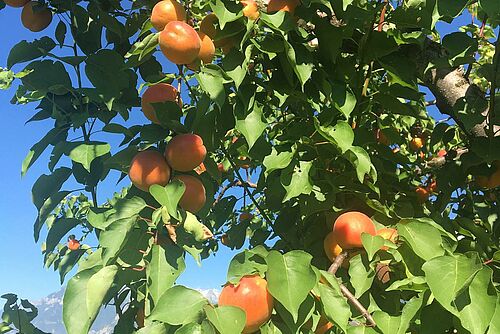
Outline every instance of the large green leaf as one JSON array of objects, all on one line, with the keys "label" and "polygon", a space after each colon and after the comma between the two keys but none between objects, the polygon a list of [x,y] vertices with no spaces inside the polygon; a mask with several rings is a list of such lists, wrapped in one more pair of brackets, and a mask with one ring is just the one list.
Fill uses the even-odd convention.
[{"label": "large green leaf", "polygon": [[266,258],[268,269],[267,273],[268,289],[271,294],[290,312],[294,320],[297,320],[300,306],[316,283],[317,278],[310,265],[312,256],[302,251],[292,251],[283,255],[276,251],[271,251]]},{"label": "large green leaf", "polygon": [[250,113],[241,114],[237,113],[236,115],[236,123],[235,128],[242,133],[246,140],[250,150],[255,143],[262,134],[267,127],[267,123],[265,118],[263,114],[263,107],[260,103],[255,103]]},{"label": "large green leaf", "polygon": [[105,143],[95,143],[90,143],[92,144],[84,143],[80,144],[69,152],[69,157],[74,161],[83,165],[87,171],[91,172],[91,163],[97,158],[105,155],[110,152],[111,148],[109,144]]},{"label": "large green leaf", "polygon": [[306,194],[307,195],[311,193],[313,189],[313,184],[310,177],[310,172],[313,166],[313,162],[309,161],[299,161],[298,165],[289,165],[282,173],[280,177],[281,184],[282,184],[286,191],[286,195],[283,200],[284,203],[289,200],[302,194]]},{"label": "large green leaf", "polygon": [[149,190],[151,194],[160,204],[166,208],[170,216],[171,216],[178,220],[181,220],[180,214],[178,210],[178,204],[186,189],[185,185],[182,181],[174,180],[164,187],[159,185],[152,185]]},{"label": "large green leaf", "polygon": [[130,236],[131,232],[137,221],[137,217],[130,217],[117,220],[110,224],[104,231],[100,233],[99,238],[100,245],[104,248],[103,253],[103,263],[106,265],[110,263],[115,260],[124,246]]},{"label": "large green leaf", "polygon": [[10,68],[15,65],[21,63],[33,60],[44,56],[53,49],[56,45],[54,41],[49,37],[45,36],[40,39],[32,42],[28,42],[24,40],[15,45],[10,51],[7,61],[7,67]]},{"label": "large green leaf", "polygon": [[159,301],[160,297],[169,289],[173,286],[175,282],[185,269],[184,254],[181,248],[169,242],[164,245],[153,245],[151,252],[151,260],[147,267],[148,289],[155,304]]},{"label": "large green leaf", "polygon": [[208,305],[204,308],[208,319],[214,326],[220,334],[227,334],[240,333],[243,329],[245,327],[246,317],[245,311],[237,307],[231,306],[220,306],[216,308]]},{"label": "large green leaf", "polygon": [[435,257],[443,255],[445,251],[442,245],[441,233],[434,227],[420,221],[406,220],[404,222],[397,225],[398,234],[406,241],[414,252],[420,257],[425,260],[429,260]]},{"label": "large green leaf", "polygon": [[190,323],[198,319],[203,312],[203,307],[210,302],[199,292],[179,285],[171,288],[164,293],[161,297],[148,319],[160,321],[174,325],[181,325]]},{"label": "large green leaf", "polygon": [[99,270],[95,269],[90,269],[79,273],[70,280],[64,294],[63,309],[63,318],[66,329],[68,333],[81,334],[87,334],[89,331],[97,315],[106,295],[111,287],[118,272],[118,266],[108,266]]},{"label": "large green leaf", "polygon": [[345,331],[347,330],[349,320],[352,314],[351,313],[350,307],[346,299],[341,292],[339,284],[336,278],[330,274],[322,271],[322,274],[327,280],[330,286],[327,286],[323,284],[318,285],[322,303],[323,303],[323,309],[327,318],[335,323],[340,328]]},{"label": "large green leaf", "polygon": [[444,308],[450,312],[458,316],[457,305],[455,301],[458,294],[469,286],[476,275],[482,267],[481,261],[477,255],[469,257],[465,255],[457,254],[459,255],[447,256],[447,255],[434,258],[426,262],[422,267],[428,284],[435,297]]}]

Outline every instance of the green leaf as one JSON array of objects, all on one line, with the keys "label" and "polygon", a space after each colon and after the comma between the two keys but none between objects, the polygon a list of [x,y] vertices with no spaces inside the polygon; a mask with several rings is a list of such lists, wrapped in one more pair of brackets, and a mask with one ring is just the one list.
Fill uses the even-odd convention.
[{"label": "green leaf", "polygon": [[48,60],[41,61],[36,61],[32,62],[25,67],[23,71],[27,72],[28,74],[21,78],[24,86],[31,91],[40,91],[42,95],[47,92],[51,92],[58,95],[67,93],[72,87],[71,79],[63,64],[57,61],[55,62]]},{"label": "green leaf", "polygon": [[258,139],[259,139],[267,126],[267,122],[263,114],[263,104],[255,103],[250,113],[248,114],[236,114],[236,123],[235,128],[242,133],[246,140],[248,144],[250,150]]},{"label": "green leaf", "polygon": [[38,216],[35,222],[34,227],[34,237],[37,242],[41,229],[43,225],[49,217],[52,212],[70,192],[68,191],[60,191],[51,195],[45,200],[43,204],[39,210]]},{"label": "green leaf", "polygon": [[444,249],[442,246],[442,241],[440,232],[435,228],[423,222],[410,220],[404,220],[403,222],[397,225],[398,235],[405,240],[414,252],[420,257],[425,260],[429,260],[435,257],[438,257],[444,254]]},{"label": "green leaf", "polygon": [[91,327],[107,294],[113,283],[118,270],[118,266],[108,266],[100,270],[90,269],[76,274],[69,282],[64,294],[63,309],[63,320],[68,333],[81,334],[87,334]]},{"label": "green leaf", "polygon": [[483,334],[491,323],[496,309],[497,294],[491,282],[493,271],[487,267],[483,267],[474,278],[468,288],[461,293],[456,299],[455,304],[458,308],[459,316],[462,326],[472,334]]},{"label": "green leaf", "polygon": [[311,193],[313,189],[313,185],[310,178],[309,174],[311,170],[313,165],[313,161],[300,161],[298,165],[289,165],[282,173],[280,177],[281,184],[282,184],[286,191],[286,195],[282,202],[284,203],[290,199],[298,196],[302,194],[306,194],[307,195]]},{"label": "green leaf", "polygon": [[386,291],[403,290],[415,291],[419,292],[424,291],[428,289],[425,278],[423,277],[417,276],[413,276],[408,278],[393,282],[387,289],[386,287]]},{"label": "green leaf", "polygon": [[488,331],[487,334],[494,334],[500,332],[500,295],[497,294],[497,299],[496,303],[495,312],[493,315],[491,323]]},{"label": "green leaf", "polygon": [[290,164],[295,154],[296,149],[293,147],[290,152],[284,149],[282,152],[280,147],[280,152],[277,151],[276,147],[273,147],[271,154],[266,156],[263,161],[263,164],[266,169],[265,172],[266,178],[271,173],[276,170],[284,169]]},{"label": "green leaf", "polygon": [[84,143],[80,144],[69,152],[69,157],[74,161],[82,164],[87,171],[91,172],[91,169],[90,169],[92,161],[101,156],[103,156],[109,153],[111,148],[109,144],[105,143],[101,143],[95,142],[97,143],[88,144]]},{"label": "green leaf", "polygon": [[178,180],[174,180],[168,184],[164,187],[160,185],[152,185],[149,190],[151,194],[162,206],[166,207],[169,214],[171,216],[178,220],[181,220],[180,214],[178,210],[178,204],[185,191],[186,188],[183,182]]},{"label": "green leaf", "polygon": [[421,309],[424,301],[424,298],[421,296],[418,297],[414,297],[406,303],[403,309],[400,319],[400,323],[399,328],[397,334],[406,334],[411,322],[415,317]]},{"label": "green leaf", "polygon": [[261,274],[265,273],[267,269],[267,265],[265,260],[265,256],[258,253],[255,251],[264,246],[258,246],[251,250],[245,250],[241,253],[234,256],[229,265],[227,275],[227,281],[236,285],[242,277],[248,275],[257,273]]},{"label": "green leaf", "polygon": [[130,236],[131,232],[137,221],[137,217],[130,217],[117,220],[110,224],[104,231],[99,234],[99,241],[102,248],[103,246],[103,263],[107,265],[114,261],[119,254],[125,244]]},{"label": "green leaf", "polygon": [[452,256],[442,256],[434,258],[426,262],[422,267],[428,284],[435,297],[444,308],[455,315],[459,316],[456,306],[455,299],[460,292],[468,287],[476,275],[483,266],[478,256],[469,257],[459,254]]},{"label": "green leaf", "polygon": [[186,212],[186,217],[182,224],[182,226],[185,231],[193,236],[195,241],[200,242],[204,241],[206,238],[205,239],[205,234],[204,225],[198,221],[198,220],[195,215],[189,212]]},{"label": "green leaf", "polygon": [[316,283],[317,278],[311,266],[312,256],[302,251],[292,251],[283,255],[276,251],[271,251],[268,255],[266,259],[268,267],[267,275],[268,289],[272,296],[278,300],[291,314],[295,322],[298,318],[298,313],[300,306]]},{"label": "green leaf", "polygon": [[[133,333],[140,334],[168,334],[167,329],[168,331],[167,325],[160,323],[152,323]],[[197,334],[199,333],[193,332],[193,334]]]},{"label": "green leaf", "polygon": [[52,252],[64,236],[74,228],[82,222],[78,219],[74,218],[57,218],[51,226],[48,232],[46,240],[45,252],[47,253]]},{"label": "green leaf", "polygon": [[10,70],[14,65],[21,63],[30,61],[41,57],[45,55],[53,49],[56,45],[54,41],[50,38],[45,36],[40,39],[32,42],[28,42],[24,40],[15,45],[10,51],[7,61],[7,66]]},{"label": "green leaf", "polygon": [[333,126],[329,125],[324,126],[320,124],[318,119],[315,117],[314,122],[315,128],[323,137],[334,145],[343,153],[352,147],[354,140],[354,135],[353,131],[351,127],[347,122],[341,121]]},{"label": "green leaf", "polygon": [[296,75],[300,82],[302,87],[304,87],[305,83],[309,80],[312,74],[314,67],[310,54],[310,52],[301,45],[298,45],[294,47],[286,41],[284,43],[286,56]]},{"label": "green leaf", "polygon": [[355,96],[351,89],[345,84],[336,82],[332,86],[332,101],[335,107],[341,111],[344,116],[348,119],[351,113],[354,109],[356,105],[357,101]]},{"label": "green leaf", "polygon": [[182,273],[186,267],[184,260],[184,255],[183,250],[168,241],[165,245],[153,245],[151,252],[151,261],[147,267],[148,289],[155,304],[157,304],[161,296],[169,289],[173,286],[177,279]]},{"label": "green leaf", "polygon": [[220,306],[216,308],[208,305],[204,308],[208,319],[214,326],[220,334],[228,334],[241,333],[245,326],[246,320],[246,316],[245,311],[237,307],[231,306]]},{"label": "green leaf", "polygon": [[199,82],[200,86],[209,96],[211,100],[216,102],[220,109],[224,104],[226,99],[226,95],[224,85],[224,79],[222,74],[213,73],[213,71],[207,71],[207,67],[203,67],[201,71],[196,76],[197,81]]},{"label": "green leaf", "polygon": [[67,180],[71,176],[72,170],[66,167],[62,167],[55,170],[52,174],[48,175],[42,174],[37,180],[34,184],[32,188],[32,199],[35,206],[40,210],[48,198],[60,190],[62,186]]},{"label": "green leaf", "polygon": [[400,317],[398,316],[391,316],[388,314],[384,312],[380,311],[377,311],[373,313],[373,317],[376,323],[378,328],[380,329],[382,333],[397,333],[398,329],[400,325]]},{"label": "green leaf", "polygon": [[158,42],[159,32],[154,34],[150,34],[143,39],[135,43],[130,50],[125,56],[125,58],[129,59],[127,63],[127,67],[136,67],[138,66],[150,58],[150,57],[156,50],[158,46]]},{"label": "green leaf", "polygon": [[337,279],[327,272],[322,271],[322,274],[326,279],[330,285],[330,287],[323,284],[319,284],[318,287],[320,294],[324,312],[328,320],[332,321],[345,332],[348,326],[349,320],[352,316],[349,304],[341,291]]},{"label": "green leaf", "polygon": [[377,253],[384,244],[384,240],[385,239],[380,236],[373,236],[367,233],[361,233],[361,238],[363,246],[367,252],[369,262],[370,261],[371,261],[376,253]]},{"label": "green leaf", "polygon": [[365,175],[369,175],[373,180],[373,182],[377,182],[377,172],[371,161],[370,157],[366,151],[366,150],[361,147],[353,146],[344,153],[344,155],[348,161],[350,161],[353,166],[356,170],[357,176],[360,183],[364,183]]},{"label": "green leaf", "polygon": [[[230,3],[225,3],[220,0],[215,0],[215,2],[211,2],[210,5],[212,10],[216,16],[219,22],[220,29],[223,30],[226,24],[230,22],[236,21],[238,18],[242,17],[242,14],[238,7],[236,7],[233,3],[232,7]],[[227,9],[226,5],[231,7]]]},{"label": "green leaf", "polygon": [[10,71],[11,70],[5,69],[0,67],[0,89],[5,90],[10,88],[14,79],[14,72]]},{"label": "green leaf", "polygon": [[60,20],[57,26],[55,32],[55,36],[58,43],[61,48],[64,44],[65,39],[67,31],[67,29],[66,25],[63,20]]},{"label": "green leaf", "polygon": [[161,297],[148,319],[160,321],[173,325],[183,325],[195,321],[199,318],[203,311],[204,306],[208,304],[208,300],[204,298],[200,292],[179,285],[171,288],[164,293]]},{"label": "green leaf", "polygon": [[365,292],[369,290],[372,285],[375,275],[374,271],[366,265],[363,261],[362,255],[358,254],[350,259],[349,264],[349,270],[350,282],[355,290],[355,297],[360,298]]}]

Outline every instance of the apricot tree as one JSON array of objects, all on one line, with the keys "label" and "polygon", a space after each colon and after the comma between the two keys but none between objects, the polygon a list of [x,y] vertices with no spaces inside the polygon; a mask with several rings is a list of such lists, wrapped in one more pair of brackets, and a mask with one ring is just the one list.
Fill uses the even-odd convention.
[{"label": "apricot tree", "polygon": [[[22,176],[42,157],[48,157],[48,173],[40,176],[31,189],[38,213],[34,225],[34,241],[41,242],[46,267],[56,269],[67,286],[64,298],[64,322],[69,334],[87,333],[103,304],[115,307],[117,316],[116,333],[310,333],[455,333],[494,334],[500,332],[500,254],[499,249],[500,123],[498,26],[500,22],[499,0],[244,0],[175,1],[45,0],[40,3],[9,0],[6,5],[23,7],[22,23],[33,31],[45,28],[53,16],[54,35],[15,44],[0,75],[0,89],[15,89],[12,104],[36,104],[36,111],[27,122],[49,122],[54,126],[33,146],[22,165]],[[196,291],[175,283],[186,267],[185,256],[201,261],[225,246],[242,250],[228,265],[227,282],[220,305],[213,305]],[[104,200],[101,191],[115,186],[115,194]],[[436,27],[449,23],[446,35]]]}]

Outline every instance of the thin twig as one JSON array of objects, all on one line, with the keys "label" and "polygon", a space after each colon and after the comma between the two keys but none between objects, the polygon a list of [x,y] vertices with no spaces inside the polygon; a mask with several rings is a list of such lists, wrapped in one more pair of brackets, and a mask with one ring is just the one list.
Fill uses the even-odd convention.
[{"label": "thin twig", "polygon": [[335,276],[335,275],[337,271],[348,256],[348,252],[341,252],[335,259],[334,261],[328,270],[328,272]]},{"label": "thin twig", "polygon": [[340,285],[340,289],[343,294],[348,300],[363,316],[367,321],[367,326],[370,327],[376,327],[376,323],[372,316],[353,294],[351,293],[345,285],[341,284]]}]

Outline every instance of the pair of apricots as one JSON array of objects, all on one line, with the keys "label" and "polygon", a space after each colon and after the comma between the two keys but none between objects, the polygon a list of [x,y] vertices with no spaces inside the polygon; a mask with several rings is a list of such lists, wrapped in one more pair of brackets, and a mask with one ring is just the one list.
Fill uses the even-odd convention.
[{"label": "pair of apricots", "polygon": [[[246,324],[242,333],[247,334],[256,332],[259,328],[271,318],[274,302],[272,295],[267,291],[267,281],[258,275],[250,275],[243,277],[237,285],[230,283],[225,286],[222,290],[219,299],[219,305],[224,306],[226,305],[239,307],[245,311],[246,315]],[[394,228],[383,228],[377,231],[373,221],[366,215],[360,212],[353,211],[342,214],[334,222],[332,231],[327,236],[324,241],[325,252],[332,262],[343,250],[354,250],[362,247],[361,234],[365,233],[382,236],[383,238],[392,242],[396,242],[397,232]],[[323,334],[334,326],[322,316],[315,330],[315,334]],[[388,250],[387,246],[383,246],[381,250]]]},{"label": "pair of apricots", "polygon": [[[201,137],[195,134],[181,134],[172,138],[168,144],[163,154],[155,150],[150,150],[139,152],[133,159],[129,171],[129,177],[136,188],[147,192],[151,186],[155,184],[165,186],[169,183],[171,179],[172,169],[181,172],[188,172],[193,170],[203,162],[207,152]],[[206,200],[206,193],[204,185],[199,179],[194,176],[185,174],[178,174],[172,180],[179,180],[185,184],[185,191],[178,204],[187,211],[194,213],[198,212],[205,204]]]},{"label": "pair of apricots", "polygon": [[[202,20],[199,30],[197,31],[187,23],[187,16],[184,7],[177,0],[163,0],[154,5],[151,15],[151,22],[154,28],[160,32],[159,37],[159,42],[160,48],[165,57],[175,64],[180,65],[187,65],[188,68],[195,70],[199,68],[200,62],[205,64],[212,62],[215,55],[215,48],[220,47],[226,53],[231,49],[235,42],[230,38],[221,39],[214,43],[216,32],[215,24],[218,20],[214,13],[208,15]],[[270,0],[267,7],[268,12],[283,11],[293,12],[300,2],[299,0]],[[258,6],[255,0],[240,0],[243,7],[243,15],[252,20],[258,19],[260,15]]]},{"label": "pair of apricots", "polygon": [[[334,222],[332,231],[328,234],[324,240],[324,249],[327,256],[332,262],[344,250],[351,250],[361,248],[363,248],[361,236],[362,233],[367,233],[374,236],[377,235],[382,237],[385,239],[395,243],[398,235],[396,229],[392,228],[382,228],[377,231],[373,221],[366,215],[360,212],[354,211],[341,214]],[[381,250],[388,250],[388,246],[382,246]],[[357,255],[356,251],[351,252],[352,256]]]},{"label": "pair of apricots", "polygon": [[36,1],[24,0],[4,0],[5,4],[9,6],[18,8],[23,7],[21,15],[21,19],[23,26],[33,32],[39,32],[43,30],[49,26],[52,21],[53,15],[50,9]]}]

